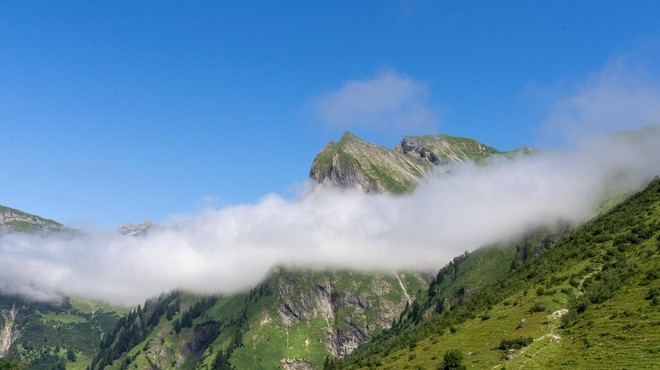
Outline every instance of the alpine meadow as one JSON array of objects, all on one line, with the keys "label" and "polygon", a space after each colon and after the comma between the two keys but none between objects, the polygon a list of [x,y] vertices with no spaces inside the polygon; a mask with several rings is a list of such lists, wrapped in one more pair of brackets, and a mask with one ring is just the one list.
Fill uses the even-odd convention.
[{"label": "alpine meadow", "polygon": [[0,370],[186,370],[484,369],[658,369],[660,365],[660,52],[660,8],[651,0],[625,4],[616,1],[532,3],[505,1],[496,3],[390,0],[358,2],[112,2],[7,2],[0,5],[0,159],[4,169],[0,191]]}]

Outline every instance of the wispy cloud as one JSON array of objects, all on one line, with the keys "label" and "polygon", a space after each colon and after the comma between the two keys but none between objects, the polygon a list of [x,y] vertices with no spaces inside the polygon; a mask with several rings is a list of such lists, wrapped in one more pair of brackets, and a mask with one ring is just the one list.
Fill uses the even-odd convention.
[{"label": "wispy cloud", "polygon": [[429,91],[424,83],[399,74],[391,69],[379,72],[375,77],[369,79],[348,81],[339,90],[326,93],[313,101],[314,114],[319,121],[333,128],[346,129],[363,128],[375,130],[383,130],[407,132],[435,132],[440,118],[428,104]]},{"label": "wispy cloud", "polygon": [[591,73],[587,80],[577,86],[571,94],[561,97],[553,103],[551,113],[546,122],[546,128],[555,135],[560,135],[571,140],[579,139],[587,135],[623,130],[629,130],[653,124],[660,124],[660,85],[654,75],[644,68],[644,64],[627,57],[620,57],[610,61],[600,70]]}]

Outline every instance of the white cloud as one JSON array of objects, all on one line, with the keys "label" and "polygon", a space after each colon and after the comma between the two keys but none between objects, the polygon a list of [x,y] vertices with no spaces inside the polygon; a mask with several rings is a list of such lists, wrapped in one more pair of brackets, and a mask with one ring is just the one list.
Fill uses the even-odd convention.
[{"label": "white cloud", "polygon": [[275,195],[268,195],[257,203],[204,211],[200,214],[173,218],[169,223],[176,226],[141,237],[122,236],[113,231],[89,231],[78,237],[53,236],[6,235],[0,239],[0,288],[41,298],[52,297],[55,292],[127,303],[138,303],[148,297],[176,288],[197,292],[231,292],[251,287],[262,279],[277,265],[324,268],[337,267],[364,270],[437,269],[465,250],[472,250],[484,244],[513,237],[535,226],[552,225],[559,221],[579,222],[589,217],[605,188],[638,187],[660,172],[660,130],[656,128],[638,137],[621,136],[590,144],[570,152],[551,152],[495,163],[490,167],[457,166],[448,174],[436,174],[408,196],[372,195],[323,187],[312,188],[295,200],[289,201]]},{"label": "white cloud", "polygon": [[313,103],[314,113],[319,120],[328,126],[341,129],[349,129],[362,128],[380,130],[411,132],[432,132],[437,129],[438,119],[437,114],[428,106],[428,88],[422,83],[398,74],[394,71],[389,70],[378,73],[374,78],[347,82],[337,91],[327,93],[316,99]]},{"label": "white cloud", "polygon": [[[497,162],[485,167],[457,166],[448,173],[436,173],[411,194],[404,196],[377,195],[313,186],[292,201],[270,194],[257,203],[206,210],[195,215],[173,217],[168,223],[172,226],[143,237],[122,236],[113,231],[89,230],[79,236],[4,235],[0,239],[0,290],[18,292],[40,299],[49,299],[60,293],[127,303],[138,303],[148,297],[173,289],[183,289],[195,292],[231,292],[252,287],[278,265],[325,268],[336,267],[364,270],[437,269],[462,252],[489,243],[515,237],[532,227],[555,224],[562,221],[580,222],[590,217],[605,191],[638,188],[660,172],[660,125],[634,135],[616,135],[581,141],[571,149],[560,152],[541,152],[534,156]],[[614,64],[595,74],[575,93],[558,101],[548,121],[552,126],[588,132],[636,127],[656,121],[659,94],[656,86],[627,69]],[[383,94],[358,103],[344,112],[326,114],[355,122],[355,116],[376,117],[392,106],[403,106],[419,100],[427,91],[417,83],[388,71],[369,81],[347,83],[342,90],[325,97],[328,112],[339,111],[364,95]]]},{"label": "white cloud", "polygon": [[660,85],[654,80],[654,76],[647,71],[641,63],[636,63],[628,58],[622,57],[613,60],[605,65],[602,69],[591,74],[585,82],[579,85],[571,95],[556,100],[552,107],[552,111],[547,120],[546,124],[550,131],[569,139],[578,140],[585,136],[619,130],[628,130],[654,124],[660,124]]}]

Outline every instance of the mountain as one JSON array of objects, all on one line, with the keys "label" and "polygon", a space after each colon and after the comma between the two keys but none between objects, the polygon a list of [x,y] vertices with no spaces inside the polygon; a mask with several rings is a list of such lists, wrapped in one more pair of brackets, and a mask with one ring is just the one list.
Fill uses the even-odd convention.
[{"label": "mountain", "polygon": [[19,210],[3,206],[0,206],[0,233],[15,232],[47,232],[70,231],[71,229],[55,221],[27,213],[23,212]]},{"label": "mountain", "polygon": [[660,362],[660,188],[660,179],[656,178],[642,191],[582,226],[571,230],[542,231],[510,246],[482,248],[454,260],[440,271],[427,289],[394,326],[355,351],[342,362],[327,364],[329,369],[346,368],[350,369],[449,368],[448,363],[477,368],[536,368],[540,369],[569,368],[616,368],[655,369]]},{"label": "mountain", "polygon": [[[458,368],[462,366],[478,368],[653,368],[660,360],[660,217],[660,180],[656,179],[641,193],[611,201],[596,218],[581,226],[560,225],[551,229],[534,229],[517,241],[483,247],[458,256],[432,276],[413,272],[369,273],[341,270],[316,271],[278,267],[260,284],[248,292],[219,296],[169,292],[127,312],[99,309],[86,316],[81,302],[69,299],[58,305],[39,306],[10,297],[2,307],[8,318],[17,307],[16,318],[0,322],[11,333],[22,333],[9,347],[8,357],[21,359],[34,369],[70,368],[113,369],[217,369]],[[442,135],[406,137],[393,150],[366,142],[347,132],[338,143],[330,143],[315,159],[309,176],[318,181],[370,192],[405,192],[413,189],[431,168],[469,160],[480,165],[497,156],[507,157],[534,152],[529,147],[505,153],[470,139]],[[127,235],[141,235],[152,227],[148,224],[124,226]],[[34,324],[33,339],[24,334]],[[84,329],[93,334],[86,338],[80,331]],[[66,359],[71,351],[75,362]],[[85,342],[92,350],[80,347]]]},{"label": "mountain", "polygon": [[368,192],[385,192],[402,193],[413,189],[426,174],[435,166],[442,166],[452,163],[459,163],[469,161],[480,163],[491,157],[500,156],[508,157],[518,154],[531,154],[535,149],[524,147],[508,152],[501,152],[494,148],[480,143],[473,139],[457,137],[441,134],[433,136],[407,136],[396,146],[392,149],[366,142],[351,133],[346,131],[337,143],[331,141],[314,159],[310,172],[310,178],[321,183],[326,183],[345,188],[354,188]]},{"label": "mountain", "polygon": [[278,268],[264,282],[249,292],[228,296],[196,296],[177,291],[148,302],[125,317],[106,340],[92,364],[92,369],[102,369],[109,365],[111,369],[178,368],[210,369],[219,356],[225,356],[236,369],[284,369],[320,368],[326,357],[343,357],[377,333],[390,326],[417,294],[427,288],[429,279],[416,273],[368,274],[346,271],[311,271]]}]

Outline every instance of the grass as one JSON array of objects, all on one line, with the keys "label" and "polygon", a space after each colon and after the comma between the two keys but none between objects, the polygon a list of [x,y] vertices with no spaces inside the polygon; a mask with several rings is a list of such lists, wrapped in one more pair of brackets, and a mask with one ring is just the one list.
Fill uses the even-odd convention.
[{"label": "grass", "polygon": [[49,312],[41,315],[42,320],[47,322],[49,321],[68,324],[73,323],[85,323],[89,321],[85,318],[74,314],[64,313]]},{"label": "grass", "polygon": [[[653,369],[660,363],[660,309],[653,297],[660,289],[660,182],[656,178],[648,188],[600,217],[546,245],[543,254],[492,281],[462,301],[455,302],[451,310],[440,315],[433,315],[418,325],[407,324],[358,352],[342,365],[347,368],[367,368],[378,367],[396,369],[434,368],[438,366],[446,349],[457,348],[465,355],[464,363],[470,368],[523,368],[542,369],[565,368],[587,369],[594,368],[626,368]],[[442,271],[443,281],[435,288],[439,297],[456,297],[457,292],[467,291],[464,287],[479,281],[478,276],[488,275],[489,265],[476,263],[479,254],[475,252],[457,263],[459,274],[451,267]],[[504,351],[497,349],[503,340],[527,336],[534,338],[534,342],[503,359]],[[567,308],[570,321],[550,316],[552,312]]]}]

